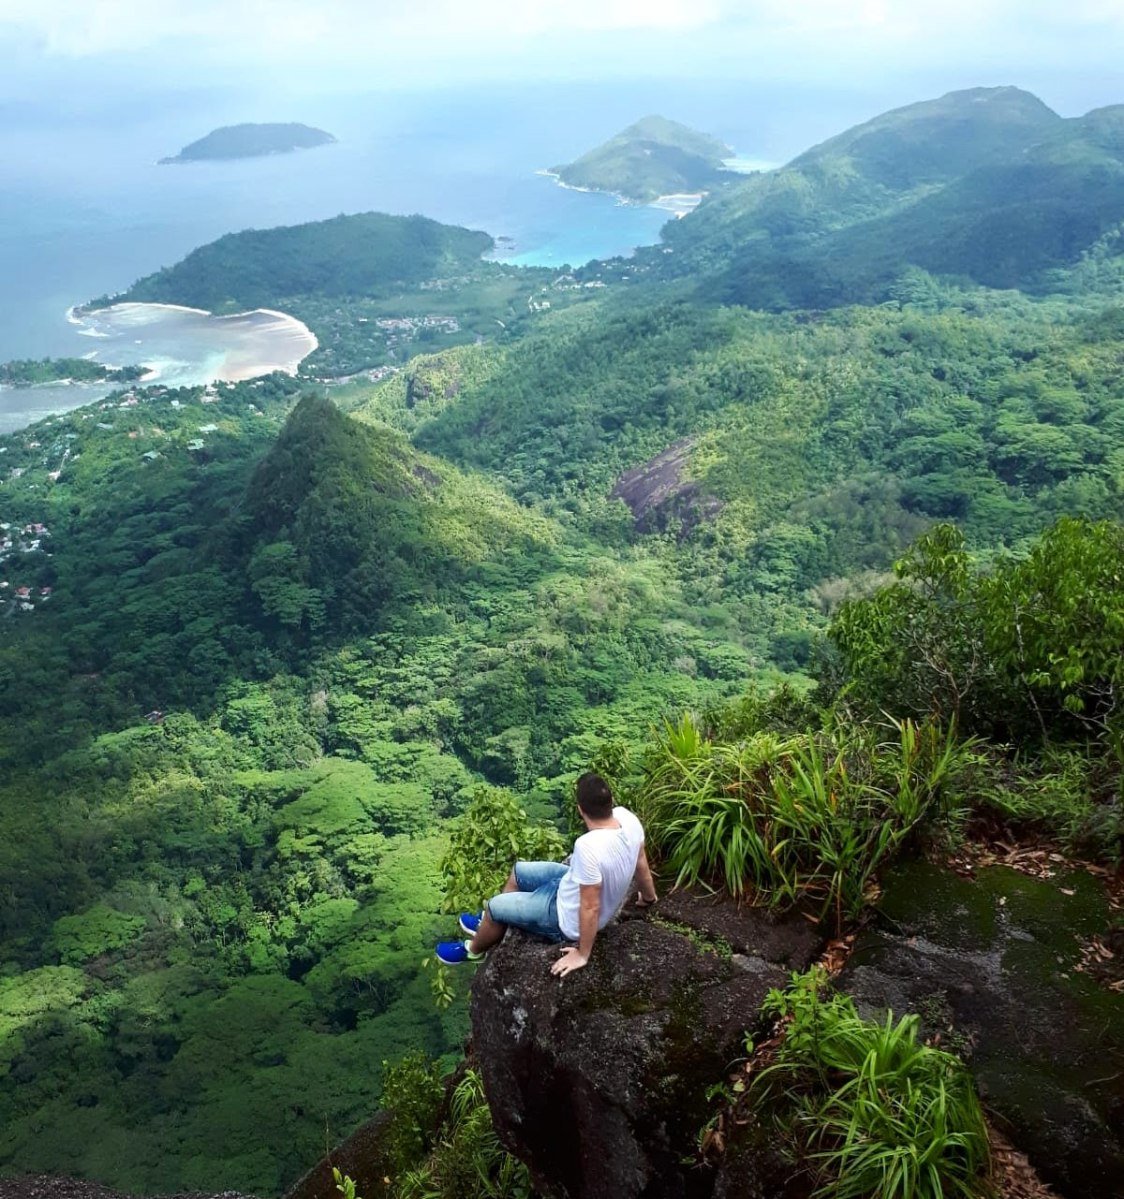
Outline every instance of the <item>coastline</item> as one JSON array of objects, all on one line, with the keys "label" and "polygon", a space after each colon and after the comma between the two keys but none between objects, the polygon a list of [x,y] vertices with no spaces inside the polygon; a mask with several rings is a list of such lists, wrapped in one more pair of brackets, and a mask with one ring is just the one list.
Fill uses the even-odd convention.
[{"label": "coastline", "polygon": [[588,194],[599,194],[613,197],[620,206],[637,207],[650,207],[668,211],[679,219],[695,209],[709,193],[705,192],[679,193],[670,193],[658,196],[649,201],[635,199],[614,191],[569,184],[563,180],[558,172],[547,169],[539,169],[534,172],[536,175],[552,179],[556,185],[566,190]]}]

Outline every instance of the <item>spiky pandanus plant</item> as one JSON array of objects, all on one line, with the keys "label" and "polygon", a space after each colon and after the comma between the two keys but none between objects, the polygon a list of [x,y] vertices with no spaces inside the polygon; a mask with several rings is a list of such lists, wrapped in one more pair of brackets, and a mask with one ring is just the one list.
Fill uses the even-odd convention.
[{"label": "spiky pandanus plant", "polygon": [[833,912],[837,929],[860,911],[876,872],[939,802],[973,753],[973,745],[934,725],[892,722],[892,739],[855,726],[839,725],[827,733],[778,734],[760,731],[735,744],[712,743],[689,715],[666,725],[649,756],[638,799],[652,842],[679,884],[720,885],[731,894],[775,906],[811,903],[823,919]]}]

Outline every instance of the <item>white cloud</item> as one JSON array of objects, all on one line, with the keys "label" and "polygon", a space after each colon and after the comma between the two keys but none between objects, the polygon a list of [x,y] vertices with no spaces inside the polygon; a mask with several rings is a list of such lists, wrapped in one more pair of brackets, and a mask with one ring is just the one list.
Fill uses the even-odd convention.
[{"label": "white cloud", "polygon": [[1103,71],[1112,69],[1113,54],[1124,58],[1124,0],[927,0],[178,0],[0,0],[0,35],[12,28],[52,55],[70,59],[153,50],[170,64],[207,60],[228,66],[284,64],[315,71],[365,72],[381,78],[433,78],[548,71],[567,76],[597,65],[609,70],[698,73],[734,69],[747,75],[861,80],[873,73],[901,73],[944,65],[991,65],[1017,79],[1024,68],[1047,63],[1076,73],[1095,60]]},{"label": "white cloud", "polygon": [[215,43],[241,41],[249,52],[376,52],[395,44],[481,44],[570,33],[634,30],[679,30],[700,28],[722,16],[719,0],[403,0],[402,4],[379,0],[196,0],[166,5],[143,0],[0,0],[0,22],[37,36],[51,53],[74,56],[143,49],[162,41],[180,39]]}]

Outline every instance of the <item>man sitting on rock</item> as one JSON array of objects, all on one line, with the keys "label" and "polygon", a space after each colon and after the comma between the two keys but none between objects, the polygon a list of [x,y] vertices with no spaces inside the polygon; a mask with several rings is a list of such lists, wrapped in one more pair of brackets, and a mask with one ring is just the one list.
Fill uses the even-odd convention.
[{"label": "man sitting on rock", "polygon": [[469,939],[438,944],[435,955],[448,966],[479,960],[500,941],[509,925],[554,942],[576,941],[578,946],[567,946],[550,970],[560,977],[587,965],[597,933],[616,916],[626,898],[635,875],[639,885],[638,906],[648,906],[658,898],[644,847],[644,831],[638,818],[626,808],[614,805],[610,787],[598,774],[586,773],[578,779],[576,791],[578,811],[588,830],[576,840],[569,864],[517,861],[501,893],[489,901],[482,915],[462,914],[459,926]]}]

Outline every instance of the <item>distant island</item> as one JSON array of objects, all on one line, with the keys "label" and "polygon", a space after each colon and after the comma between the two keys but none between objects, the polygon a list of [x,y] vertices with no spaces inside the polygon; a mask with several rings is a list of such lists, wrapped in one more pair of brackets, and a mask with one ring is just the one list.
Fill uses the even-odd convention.
[{"label": "distant island", "polygon": [[293,301],[313,295],[337,303],[342,297],[385,297],[426,280],[462,276],[479,266],[483,254],[494,249],[494,241],[487,233],[441,224],[425,217],[362,213],[302,224],[228,234],[193,251],[178,263],[138,280],[126,292],[93,300],[85,306],[88,311],[126,302],[184,305],[223,315],[259,308],[283,308],[291,312]]},{"label": "distant island", "polygon": [[652,115],[642,119],[571,163],[550,168],[549,173],[566,186],[615,194],[633,202],[650,203],[663,197],[703,192],[732,178],[722,165],[735,153],[731,148],[715,138],[663,117]]},{"label": "distant island", "polygon": [[177,155],[160,159],[160,165],[197,161],[236,159],[284,153],[334,143],[337,139],[328,132],[298,123],[245,123],[219,128],[183,148]]},{"label": "distant island", "polygon": [[111,367],[83,358],[50,358],[39,360],[16,360],[0,364],[0,385],[24,387],[42,384],[70,382],[103,382],[124,383],[140,381],[148,371],[148,367],[132,365],[121,367]]}]

